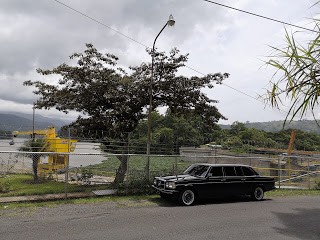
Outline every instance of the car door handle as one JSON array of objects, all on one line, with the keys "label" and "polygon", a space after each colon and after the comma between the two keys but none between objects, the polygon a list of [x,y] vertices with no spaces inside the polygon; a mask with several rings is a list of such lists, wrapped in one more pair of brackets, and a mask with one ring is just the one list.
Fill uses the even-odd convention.
[{"label": "car door handle", "polygon": [[241,181],[245,181],[247,179],[241,179]]},{"label": "car door handle", "polygon": [[221,179],[221,182],[225,182],[227,180],[225,179]]}]

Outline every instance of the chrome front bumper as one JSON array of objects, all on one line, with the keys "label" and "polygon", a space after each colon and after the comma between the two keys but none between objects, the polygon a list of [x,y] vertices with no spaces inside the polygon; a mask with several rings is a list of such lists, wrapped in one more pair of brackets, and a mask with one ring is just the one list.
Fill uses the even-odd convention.
[{"label": "chrome front bumper", "polygon": [[159,192],[167,194],[173,194],[178,192],[178,191],[171,189],[165,189],[157,187],[153,185],[151,186]]}]

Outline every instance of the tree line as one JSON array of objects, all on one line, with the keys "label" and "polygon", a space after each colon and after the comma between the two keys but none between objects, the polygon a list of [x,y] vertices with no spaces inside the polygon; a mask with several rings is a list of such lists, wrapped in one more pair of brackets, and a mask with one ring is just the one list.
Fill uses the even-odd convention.
[{"label": "tree line", "polygon": [[[191,118],[177,117],[167,112],[164,116],[155,111],[152,116],[153,120],[153,138],[151,152],[154,154],[179,154],[179,147],[202,147],[219,145],[223,148],[239,152],[248,152],[253,151],[257,148],[287,149],[289,144],[291,133],[293,129],[286,129],[275,132],[270,132],[246,127],[245,123],[238,122],[234,122],[229,129],[223,129],[217,124],[209,128],[202,122],[200,118],[196,117]],[[299,130],[295,129],[296,133],[296,138],[292,149],[304,151],[320,151],[320,135],[316,133]],[[129,147],[127,152],[144,154],[146,152],[147,130],[147,122],[143,120],[138,125],[136,129],[131,133],[127,143]],[[107,151],[109,146],[112,141],[105,145]],[[113,141],[114,147],[117,143]]]}]

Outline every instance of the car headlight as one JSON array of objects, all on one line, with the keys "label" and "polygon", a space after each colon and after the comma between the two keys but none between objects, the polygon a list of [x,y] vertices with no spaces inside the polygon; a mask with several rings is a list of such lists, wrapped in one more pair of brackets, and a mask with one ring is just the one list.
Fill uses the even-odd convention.
[{"label": "car headlight", "polygon": [[157,179],[154,179],[153,183],[155,187],[156,185],[157,187]]},{"label": "car headlight", "polygon": [[176,188],[176,186],[175,182],[166,182],[165,186],[167,187],[165,188],[174,189]]}]

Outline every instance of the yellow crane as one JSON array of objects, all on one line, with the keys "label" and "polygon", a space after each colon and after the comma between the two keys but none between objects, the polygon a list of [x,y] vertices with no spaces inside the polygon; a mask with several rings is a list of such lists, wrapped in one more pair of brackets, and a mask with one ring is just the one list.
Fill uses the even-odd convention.
[{"label": "yellow crane", "polygon": [[12,134],[14,138],[18,135],[29,135],[33,138],[37,135],[42,135],[45,143],[43,147],[42,152],[51,152],[54,154],[49,154],[47,163],[44,163],[42,158],[39,159],[38,166],[38,171],[40,176],[44,176],[50,174],[56,173],[60,169],[65,169],[68,165],[68,154],[61,154],[64,153],[68,153],[73,152],[76,146],[76,140],[69,139],[65,139],[57,137],[55,127],[49,127],[48,129],[29,131],[13,131]]}]

